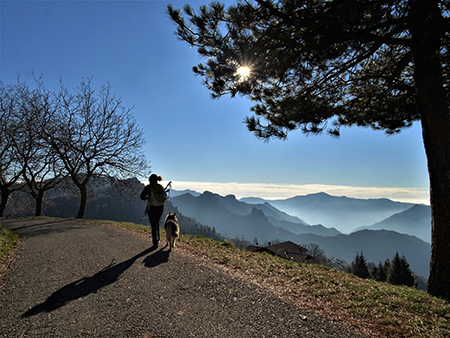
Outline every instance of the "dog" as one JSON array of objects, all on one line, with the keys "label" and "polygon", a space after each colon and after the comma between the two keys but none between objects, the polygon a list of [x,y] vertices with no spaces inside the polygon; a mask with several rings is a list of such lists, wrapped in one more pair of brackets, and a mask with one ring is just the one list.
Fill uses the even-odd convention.
[{"label": "dog", "polygon": [[166,233],[167,245],[169,245],[169,250],[172,250],[175,246],[175,242],[176,240],[179,236],[179,224],[175,213],[169,213],[166,217],[164,225],[165,231]]}]

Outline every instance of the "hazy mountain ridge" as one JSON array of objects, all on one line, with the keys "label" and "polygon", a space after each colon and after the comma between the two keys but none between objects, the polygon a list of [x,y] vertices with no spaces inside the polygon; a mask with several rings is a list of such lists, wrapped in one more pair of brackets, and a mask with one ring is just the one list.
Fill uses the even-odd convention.
[{"label": "hazy mountain ridge", "polygon": [[285,229],[274,227],[269,221],[263,211],[253,206],[244,205],[242,202],[237,202],[234,196],[223,197],[209,192],[206,192],[197,197],[187,194],[174,197],[170,199],[171,203],[182,213],[197,220],[198,222],[215,228],[218,233],[230,238],[239,238],[243,237],[251,242],[255,239],[260,242],[270,241],[276,238],[294,236]]},{"label": "hazy mountain ridge", "polygon": [[174,197],[182,195],[188,193],[195,197],[197,197],[202,194],[198,192],[193,190],[187,189],[183,190],[171,190],[169,195],[171,196],[169,197]]},{"label": "hazy mountain ridge", "polygon": [[[422,204],[415,204],[396,202],[386,199],[359,199],[343,197],[337,197],[322,193],[298,196],[291,199],[274,201],[270,200],[266,202],[271,204],[284,211],[288,212],[290,211],[297,216],[305,219],[309,218],[319,220],[327,227],[333,224],[335,228],[344,233],[348,232],[349,228],[345,226],[346,224],[359,225],[350,232],[366,229],[379,230],[390,230],[415,236],[430,244],[431,242],[431,211],[430,206]],[[265,201],[258,198],[245,198],[240,201],[248,200],[253,203]]]},{"label": "hazy mountain ridge", "polygon": [[309,224],[321,224],[327,227],[333,227],[344,233],[349,233],[362,225],[374,224],[380,222],[396,213],[402,212],[412,207],[414,204],[409,203],[395,202],[388,199],[359,199],[353,198],[332,196],[325,193],[318,193],[304,196],[298,196],[283,200],[267,200],[271,205],[291,215],[299,217]]},{"label": "hazy mountain ridge", "polygon": [[[428,276],[430,253],[430,245],[418,238],[393,231],[379,230],[375,231],[365,230],[354,232],[350,234],[342,234],[334,229],[329,229],[322,226],[308,226],[303,223],[292,223],[266,215],[263,211],[259,214],[254,210],[268,205],[261,199],[250,199],[254,202],[264,202],[263,204],[250,204],[243,202],[244,199],[239,201],[242,205],[238,204],[234,196],[223,196],[206,192],[198,197],[182,195],[170,200],[183,212],[204,224],[215,227],[218,232],[226,236],[237,237],[242,236],[251,241],[256,237],[261,243],[266,237],[268,241],[277,239],[282,240],[290,240],[299,244],[316,243],[332,257],[344,260],[350,263],[355,257],[357,252],[363,252],[367,260],[376,263],[390,259],[394,256],[397,250],[400,255],[404,254],[415,273],[422,276]],[[357,213],[363,214],[365,210],[378,211],[383,205],[387,205],[389,210],[408,208],[409,204],[390,201],[386,199],[378,200],[368,200],[354,201],[356,199],[338,198],[342,214],[353,206],[361,206]],[[310,232],[320,227],[328,230],[337,232],[328,236]],[[232,211],[243,213],[253,207],[252,211],[240,221]],[[326,199],[333,199],[333,197],[325,194],[315,194],[311,197],[316,200],[324,195]],[[306,226],[310,233],[295,233],[295,230]],[[364,204],[375,202],[376,206],[364,206]],[[345,202],[350,202],[348,206],[344,206]],[[319,210],[323,208],[320,201]],[[273,206],[269,210],[277,210]],[[389,212],[382,212],[383,216]],[[393,215],[388,213],[388,217]]]},{"label": "hazy mountain ridge", "polygon": [[[349,223],[356,225],[356,221],[361,219],[361,223],[349,233],[365,229],[380,230],[390,230],[415,236],[426,242],[431,243],[431,211],[430,206],[422,204],[415,204],[396,202],[386,199],[359,199],[343,197],[336,197],[323,193],[319,193],[302,196],[298,196],[291,199],[283,200],[265,200],[258,198],[244,198],[240,201],[249,201],[249,203],[269,203],[286,212],[290,211],[303,219],[310,218],[322,220],[325,226],[330,226],[326,221],[332,222],[337,230],[346,233],[348,229],[345,225]],[[372,222],[375,218],[378,221]],[[287,227],[284,228],[293,231]]]},{"label": "hazy mountain ridge", "polygon": [[[226,236],[239,237],[243,236],[248,240],[252,241],[256,237],[259,242],[270,241],[278,237],[272,237],[281,233],[285,236],[289,236],[302,233],[312,233],[325,236],[332,236],[340,233],[335,229],[328,229],[320,225],[316,226],[312,226],[305,223],[301,220],[278,210],[267,203],[254,205],[239,201],[232,194],[224,197],[210,192],[204,192],[201,196],[195,197],[189,194],[182,195],[171,198],[172,203],[182,212],[198,220],[200,223],[215,227],[218,232]],[[252,209],[260,210],[265,219],[248,217],[252,215],[258,215]],[[252,237],[248,237],[248,229],[253,228]],[[261,222],[260,226],[255,223]],[[246,218],[244,222],[242,216]]]},{"label": "hazy mountain ridge", "polygon": [[416,204],[405,211],[395,214],[388,218],[372,225],[360,227],[354,230],[357,231],[366,229],[373,230],[390,230],[405,234],[416,236],[426,242],[431,243],[431,210],[429,206]]}]

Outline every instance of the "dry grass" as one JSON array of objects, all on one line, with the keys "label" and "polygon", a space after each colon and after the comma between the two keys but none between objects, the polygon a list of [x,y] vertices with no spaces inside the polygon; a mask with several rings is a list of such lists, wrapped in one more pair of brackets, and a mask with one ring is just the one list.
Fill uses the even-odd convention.
[{"label": "dry grass", "polygon": [[5,272],[12,260],[13,255],[11,253],[16,246],[18,239],[18,235],[6,228],[0,223],[0,286],[2,286],[2,282],[1,278]]},{"label": "dry grass", "polygon": [[396,286],[371,280],[365,280],[349,274],[330,268],[316,265],[300,264],[267,254],[255,253],[237,249],[229,243],[221,243],[203,238],[188,236],[182,236],[182,242],[189,251],[215,262],[236,270],[240,270],[242,275],[252,276],[255,281],[262,284],[273,292],[296,301],[333,320],[346,323],[351,326],[359,328],[360,332],[373,336],[400,337],[450,337],[450,303],[413,288]]},{"label": "dry grass", "polygon": [[13,248],[18,238],[18,235],[17,235],[11,231],[0,224],[0,259],[1,259],[7,255]]}]

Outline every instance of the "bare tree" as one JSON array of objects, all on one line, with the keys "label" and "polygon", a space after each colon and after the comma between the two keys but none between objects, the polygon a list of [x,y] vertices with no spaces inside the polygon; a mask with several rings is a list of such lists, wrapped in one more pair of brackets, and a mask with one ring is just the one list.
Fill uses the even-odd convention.
[{"label": "bare tree", "polygon": [[110,84],[103,85],[97,94],[92,88],[90,79],[83,79],[72,95],[61,82],[60,91],[56,94],[55,109],[53,119],[54,123],[48,125],[45,131],[45,140],[56,151],[71,179],[79,191],[81,199],[77,218],[83,218],[86,209],[88,183],[97,176],[108,177],[114,180],[126,178],[132,176],[140,176],[148,173],[149,166],[141,150],[144,143],[143,132],[137,125],[131,113],[131,108],[124,108],[121,104],[121,98],[112,93]]},{"label": "bare tree", "polygon": [[52,96],[50,92],[46,90],[41,79],[36,79],[36,89],[31,91],[27,85],[19,82],[16,86],[16,90],[15,94],[18,99],[17,117],[21,122],[17,127],[17,131],[15,135],[12,139],[15,150],[17,154],[17,158],[22,167],[22,176],[24,180],[23,190],[29,194],[35,201],[35,216],[42,215],[43,202],[45,192],[57,186],[65,176],[65,172],[62,163],[53,148],[48,145],[43,138],[43,130],[47,129],[48,124],[55,123],[52,119],[54,108],[52,102]]},{"label": "bare tree", "polygon": [[18,99],[13,95],[14,89],[12,86],[4,86],[2,82],[0,82],[0,188],[1,192],[0,217],[3,217],[9,198],[13,191],[19,189],[21,185],[17,184],[23,171],[23,168],[17,160],[17,153],[12,145],[13,139],[17,132],[18,126],[20,126],[20,120],[16,119],[17,103]]},{"label": "bare tree", "polygon": [[309,263],[325,265],[329,262],[325,254],[325,252],[320,246],[315,243],[310,243],[309,244],[305,244],[301,245],[306,249],[307,249],[307,253],[313,258],[309,261]]}]

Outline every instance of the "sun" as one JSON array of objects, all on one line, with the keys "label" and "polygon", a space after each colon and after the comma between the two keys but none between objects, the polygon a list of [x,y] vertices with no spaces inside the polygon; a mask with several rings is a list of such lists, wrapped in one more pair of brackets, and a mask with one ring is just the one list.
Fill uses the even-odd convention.
[{"label": "sun", "polygon": [[247,79],[249,77],[250,73],[251,72],[249,67],[247,66],[242,66],[237,69],[237,73],[241,78],[242,79]]}]

